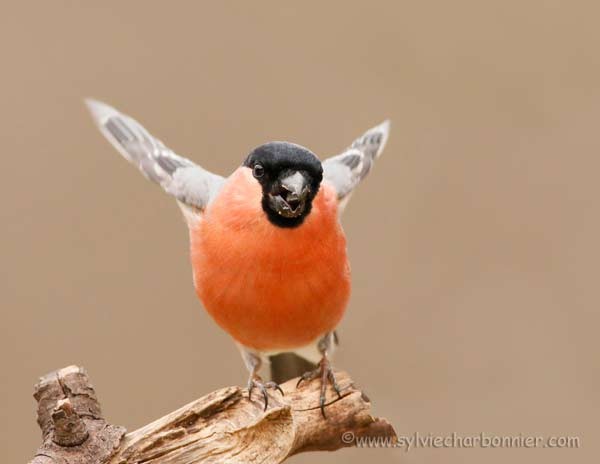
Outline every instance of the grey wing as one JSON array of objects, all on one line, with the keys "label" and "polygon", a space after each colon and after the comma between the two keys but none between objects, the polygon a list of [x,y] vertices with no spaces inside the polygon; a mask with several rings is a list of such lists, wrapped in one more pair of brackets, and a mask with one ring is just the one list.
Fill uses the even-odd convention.
[{"label": "grey wing", "polygon": [[382,153],[389,135],[390,121],[386,121],[370,129],[352,143],[350,147],[340,154],[323,160],[323,179],[335,188],[339,203],[340,213],[344,209],[354,189],[369,173],[375,161]]},{"label": "grey wing", "polygon": [[176,154],[148,132],[144,127],[132,118],[101,102],[86,98],[86,103],[97,125],[102,133],[124,158],[136,166],[146,178],[158,184],[168,193],[172,195],[182,203],[196,210],[203,210],[216,194],[223,183],[225,178],[207,171],[189,160]]}]

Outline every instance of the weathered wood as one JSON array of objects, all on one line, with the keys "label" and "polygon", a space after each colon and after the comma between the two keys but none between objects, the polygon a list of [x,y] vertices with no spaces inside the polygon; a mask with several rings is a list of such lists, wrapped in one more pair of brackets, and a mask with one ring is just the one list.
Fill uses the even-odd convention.
[{"label": "weathered wood", "polygon": [[285,396],[275,393],[269,394],[269,408],[264,412],[262,396],[255,390],[252,401],[248,400],[247,390],[239,387],[227,387],[209,394],[137,430],[124,435],[124,428],[107,425],[101,415],[98,401],[83,369],[72,366],[48,375],[41,379],[34,396],[38,401],[38,420],[44,436],[44,442],[31,464],[143,464],[248,463],[278,463],[295,454],[308,451],[327,450],[331,451],[353,445],[342,441],[344,432],[352,432],[355,437],[374,436],[395,438],[393,427],[385,420],[371,417],[369,401],[344,372],[337,373],[338,382],[342,388],[342,395],[339,399],[332,390],[328,390],[327,418],[323,418],[319,406],[319,381],[313,381],[296,389],[296,379],[282,385]]},{"label": "weathered wood", "polygon": [[81,445],[90,436],[86,425],[83,419],[75,410],[69,398],[58,400],[58,402],[52,413],[52,419],[54,426],[53,442],[61,446],[74,446]]},{"label": "weathered wood", "polygon": [[101,409],[94,390],[84,370],[76,366],[70,366],[43,376],[36,386],[34,396],[38,402],[37,419],[42,431],[43,443],[30,464],[104,464],[116,451],[125,432],[123,427],[108,425],[102,416]]}]

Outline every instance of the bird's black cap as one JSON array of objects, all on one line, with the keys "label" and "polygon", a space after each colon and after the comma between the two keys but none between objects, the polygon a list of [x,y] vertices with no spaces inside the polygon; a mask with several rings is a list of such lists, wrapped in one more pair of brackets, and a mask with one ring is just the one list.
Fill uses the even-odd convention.
[{"label": "bird's black cap", "polygon": [[[323,170],[321,162],[316,155],[306,148],[289,142],[270,142],[254,149],[244,161],[243,166],[253,169],[256,178],[263,190],[262,206],[270,222],[277,226],[290,228],[299,226],[311,211],[312,201],[318,192],[323,175]],[[283,179],[296,172],[301,173],[306,183],[308,194],[300,215],[293,217],[282,216],[273,206],[273,196],[280,194]],[[257,165],[260,169],[260,176],[258,171]]]}]

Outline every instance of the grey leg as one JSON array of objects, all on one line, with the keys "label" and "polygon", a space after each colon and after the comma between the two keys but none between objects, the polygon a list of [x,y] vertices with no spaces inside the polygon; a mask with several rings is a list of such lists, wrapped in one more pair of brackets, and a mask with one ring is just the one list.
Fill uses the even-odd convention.
[{"label": "grey leg", "polygon": [[320,399],[319,403],[323,417],[326,417],[325,413],[326,391],[327,383],[330,383],[337,394],[341,399],[341,391],[336,379],[330,362],[329,357],[335,345],[337,345],[337,335],[335,332],[331,332],[324,335],[318,342],[318,349],[321,354],[321,359],[316,369],[305,373],[301,376],[297,384],[297,389],[303,381],[308,381],[320,377],[321,384]]},{"label": "grey leg", "polygon": [[259,371],[262,364],[262,359],[261,355],[242,346],[240,348],[244,362],[249,372],[249,379],[247,384],[249,401],[251,398],[252,392],[254,388],[258,388],[261,392],[264,400],[264,410],[266,411],[268,404],[268,397],[267,388],[277,389],[283,396],[283,391],[276,382],[264,382],[258,374]]}]

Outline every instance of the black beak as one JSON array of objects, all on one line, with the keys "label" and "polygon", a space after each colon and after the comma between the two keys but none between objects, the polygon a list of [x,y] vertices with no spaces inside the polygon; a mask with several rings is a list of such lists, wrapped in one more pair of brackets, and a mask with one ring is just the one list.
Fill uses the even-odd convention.
[{"label": "black beak", "polygon": [[307,200],[310,190],[307,180],[302,173],[297,171],[288,175],[279,181],[274,192],[269,194],[269,203],[271,208],[281,216],[289,218],[294,218],[300,216],[305,210]]}]

